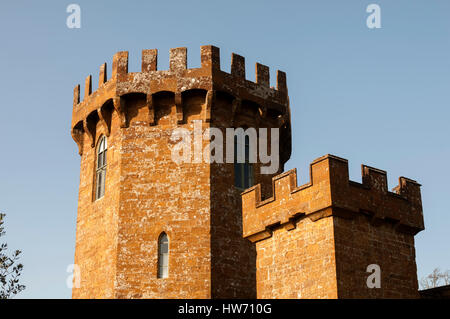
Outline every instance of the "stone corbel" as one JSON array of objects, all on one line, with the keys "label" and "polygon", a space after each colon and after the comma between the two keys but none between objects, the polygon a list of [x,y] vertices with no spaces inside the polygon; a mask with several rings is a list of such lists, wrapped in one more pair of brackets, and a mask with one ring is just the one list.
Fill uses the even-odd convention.
[{"label": "stone corbel", "polygon": [[283,115],[279,116],[277,120],[278,122],[277,124],[279,128],[283,127],[288,121],[289,123],[289,113],[287,112],[286,111]]},{"label": "stone corbel", "polygon": [[175,100],[176,110],[177,124],[183,124],[184,119],[183,118],[183,111],[182,100],[182,96],[181,92],[177,92],[176,94],[175,92]]},{"label": "stone corbel", "polygon": [[97,112],[100,122],[104,128],[106,133],[106,136],[108,137],[110,136],[111,126],[110,120],[108,124],[108,121],[107,116],[105,110],[102,108],[101,108],[97,110]]},{"label": "stone corbel", "polygon": [[83,128],[87,135],[91,143],[91,147],[93,147],[95,146],[95,142],[94,138],[95,134],[90,128],[90,126],[88,122],[87,118],[83,120]]},{"label": "stone corbel", "polygon": [[254,243],[268,238],[272,237],[272,230],[271,230],[267,228],[265,230],[257,233],[250,236],[246,237],[247,239]]},{"label": "stone corbel", "polygon": [[153,96],[152,94],[148,94],[146,100],[148,110],[149,114],[148,119],[150,127],[156,125],[155,118],[155,111],[153,103]]},{"label": "stone corbel", "polygon": [[239,110],[241,106],[241,99],[240,99],[236,97],[233,101],[232,103],[231,118],[231,126],[234,127],[235,122],[235,118],[236,114]]},{"label": "stone corbel", "polygon": [[125,106],[125,102],[123,98],[119,96],[118,97],[114,97],[113,100],[114,109],[115,109],[120,119],[120,126],[121,128],[125,128],[128,126],[127,123]]},{"label": "stone corbel", "polygon": [[214,103],[215,97],[215,91],[211,89],[211,90],[208,91],[206,95],[204,107],[204,113],[203,120],[206,122],[210,122],[211,120],[211,114],[212,104]]},{"label": "stone corbel", "polygon": [[76,125],[71,131],[71,135],[78,147],[78,152],[80,156],[84,153],[83,152],[84,130],[82,126],[80,128],[76,128]]},{"label": "stone corbel", "polygon": [[267,106],[265,105],[261,105],[258,111],[257,117],[256,120],[256,126],[259,127],[260,127],[262,119],[266,118],[267,112]]}]

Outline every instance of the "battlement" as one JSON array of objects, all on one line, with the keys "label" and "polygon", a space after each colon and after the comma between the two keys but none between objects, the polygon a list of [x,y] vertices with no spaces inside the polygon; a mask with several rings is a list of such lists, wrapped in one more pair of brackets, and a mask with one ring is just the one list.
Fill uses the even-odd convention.
[{"label": "battlement", "polygon": [[[244,100],[256,104],[260,108],[262,116],[270,115],[279,118],[280,126],[284,125],[289,136],[290,125],[286,126],[290,115],[285,72],[277,71],[276,88],[270,87],[269,68],[259,63],[255,65],[256,83],[246,79],[245,58],[233,52],[231,62],[231,73],[220,70],[220,57],[219,48],[210,45],[201,47],[201,68],[187,68],[187,51],[186,47],[170,49],[170,57],[169,70],[157,70],[158,53],[156,49],[142,51],[142,62],[141,72],[128,72],[128,52],[124,51],[116,53],[113,58],[111,78],[107,79],[106,64],[101,65],[99,75],[99,87],[93,92],[92,87],[92,75],[88,76],[85,81],[84,98],[80,99],[80,84],[74,88],[71,134],[81,150],[82,133],[87,132],[90,136],[88,118],[98,118],[107,126],[103,118],[107,112],[102,109],[108,102],[119,115],[121,120],[121,127],[127,127],[126,108],[122,98],[129,94],[145,94],[150,112],[150,123],[154,124],[154,111],[152,105],[155,94],[166,92],[174,95],[174,102],[177,107],[177,119],[182,125],[184,116],[183,102],[184,94],[192,90],[202,90],[205,94],[205,107],[203,118],[206,122],[210,121],[212,104],[217,92],[223,92],[235,100],[234,105],[240,105]],[[231,113],[236,112],[235,108],[230,110]]]},{"label": "battlement", "polygon": [[261,185],[255,185],[242,193],[243,235],[252,241],[257,241],[271,236],[273,227],[284,226],[288,229],[294,228],[296,218],[307,215],[313,221],[330,216],[339,216],[345,218],[351,218],[356,214],[364,214],[370,217],[373,223],[390,222],[395,224],[398,231],[415,234],[424,229],[420,188],[420,184],[413,180],[403,177],[399,177],[399,185],[393,189],[393,192],[388,191],[386,172],[362,164],[362,184],[349,180],[347,160],[331,155],[327,155],[317,159],[310,164],[310,182],[301,186],[297,186],[297,173],[294,169],[277,176],[272,179],[273,196],[265,200],[261,200]]},{"label": "battlement", "polygon": [[[255,65],[256,82],[246,81],[245,62],[245,58],[232,52],[231,71],[230,75],[220,70],[220,59],[219,48],[212,46],[201,46],[201,68],[187,69],[187,48],[183,47],[170,49],[170,65],[169,70],[157,70],[157,63],[158,53],[156,49],[146,50],[142,50],[142,57],[141,72],[136,73],[128,73],[128,51],[117,52],[113,57],[112,76],[110,80],[107,80],[105,67],[106,63],[100,67],[99,84],[99,90],[105,82],[117,80],[120,82],[131,82],[130,85],[140,80],[145,81],[139,73],[151,73],[156,78],[163,77],[176,74],[180,76],[193,77],[211,76],[214,71],[219,71],[228,75],[241,82],[256,94],[266,93],[272,96],[276,96],[276,91],[283,95],[287,95],[286,74],[281,71],[277,70],[276,88],[271,87],[266,92],[262,92],[264,87],[269,88],[270,82],[269,71],[268,67],[259,63]],[[91,78],[89,75],[85,83],[86,91],[83,99],[89,98],[92,93]],[[77,84],[74,95],[74,107],[80,103],[79,88]],[[127,93],[127,84],[119,88],[119,93]],[[189,89],[187,86],[179,89],[184,90]],[[140,92],[148,94],[148,87],[147,90]],[[140,84],[135,89],[139,89]]]},{"label": "battlement", "polygon": [[[84,98],[80,98],[80,85],[75,86],[73,102],[74,115],[89,113],[90,109],[99,104],[106,98],[120,97],[126,94],[135,93],[152,94],[163,91],[178,93],[193,89],[218,90],[226,92],[232,95],[239,96],[241,100],[246,99],[265,106],[284,110],[287,102],[287,96],[286,73],[277,70],[276,88],[270,86],[269,67],[256,62],[255,66],[256,82],[246,80],[245,58],[232,52],[231,69],[231,74],[220,70],[220,57],[219,48],[212,46],[201,46],[201,68],[187,68],[187,48],[183,47],[170,49],[170,65],[169,70],[157,70],[158,53],[156,49],[142,51],[142,61],[141,72],[128,73],[128,51],[117,52],[113,58],[111,79],[107,79],[106,64],[101,65],[99,75],[99,86],[96,91],[92,92],[92,75],[88,76],[85,81]],[[73,122],[77,122],[80,118],[76,115]]]}]

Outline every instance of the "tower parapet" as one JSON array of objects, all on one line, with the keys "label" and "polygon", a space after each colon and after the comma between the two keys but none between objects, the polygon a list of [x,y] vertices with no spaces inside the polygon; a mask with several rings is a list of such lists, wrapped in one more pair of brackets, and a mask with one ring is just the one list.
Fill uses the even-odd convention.
[{"label": "tower parapet", "polygon": [[[315,160],[310,166],[310,183],[297,187],[297,174],[295,169],[274,177],[272,181],[273,196],[262,201],[260,185],[256,185],[242,193],[243,236],[256,244],[257,258],[257,298],[418,298],[417,272],[415,260],[414,235],[424,229],[420,185],[415,181],[402,177],[393,192],[388,191],[385,171],[362,165],[362,184],[349,180],[347,160],[331,155],[327,155]],[[367,270],[378,269],[379,289],[370,289]]]},{"label": "tower parapet", "polygon": [[[86,78],[85,85],[84,98],[80,99],[80,85],[75,86],[74,93],[71,133],[78,146],[81,155],[83,139],[81,135],[85,132],[91,136],[95,135],[89,122],[90,118],[99,118],[109,132],[110,126],[106,118],[108,114],[104,106],[111,101],[114,110],[120,115],[122,127],[128,127],[127,114],[122,97],[128,94],[138,93],[146,95],[150,126],[155,124],[155,111],[153,105],[153,96],[160,92],[172,92],[175,96],[178,123],[183,124],[187,110],[183,100],[184,93],[193,90],[205,90],[207,93],[205,97],[205,106],[202,111],[202,119],[206,122],[211,121],[211,107],[214,103],[215,93],[220,91],[228,94],[234,98],[233,106],[229,111],[232,119],[243,100],[258,104],[260,117],[272,116],[279,121],[281,140],[286,141],[290,145],[291,138],[290,115],[286,81],[286,74],[282,71],[277,70],[276,88],[270,87],[269,68],[259,63],[255,66],[256,82],[248,81],[245,76],[245,58],[232,52],[231,73],[224,72],[220,68],[220,57],[219,48],[209,45],[201,47],[201,68],[187,68],[187,51],[185,47],[170,49],[170,57],[169,70],[157,70],[157,49],[142,51],[142,65],[141,72],[128,72],[128,52],[124,51],[114,54],[111,79],[107,79],[106,70],[106,63],[100,67],[98,90],[92,91],[92,75]],[[290,157],[291,147],[284,147],[281,156],[284,163]]]},{"label": "tower parapet", "polygon": [[[80,288],[73,288],[73,298],[252,298],[256,296],[255,273],[255,246],[242,237],[240,194],[243,181],[237,177],[235,163],[220,163],[194,160],[177,162],[174,158],[175,133],[181,130],[193,135],[195,149],[198,120],[201,125],[200,151],[207,150],[210,140],[203,138],[211,128],[223,131],[235,127],[279,129],[280,152],[278,173],[282,171],[282,165],[289,159],[291,150],[290,116],[285,73],[278,70],[276,88],[270,87],[269,68],[261,64],[256,64],[256,82],[245,79],[245,58],[232,53],[231,73],[220,70],[219,48],[204,45],[201,49],[201,67],[188,69],[186,48],[170,49],[169,70],[157,70],[157,50],[142,50],[142,68],[140,72],[128,72],[128,51],[114,54],[111,77],[108,79],[106,63],[100,67],[98,89],[92,89],[92,76],[86,77],[84,94],[80,94],[80,85],[76,86],[74,92],[71,131],[81,156],[75,263],[80,266],[81,278]],[[258,168],[261,163],[254,163],[251,180],[269,186],[272,175],[262,174]],[[167,258],[163,260],[160,255],[160,238],[166,238],[169,243]],[[159,267],[164,264],[167,271],[166,277],[161,277]]]},{"label": "tower parapet", "polygon": [[331,155],[327,155],[317,159],[310,164],[310,182],[301,186],[297,186],[297,175],[296,168],[272,178],[273,195],[265,200],[261,199],[260,185],[255,185],[242,193],[243,218],[243,235],[254,242],[271,236],[271,228],[281,225],[293,226],[293,220],[300,216],[306,215],[313,221],[332,215],[337,216],[350,217],[354,214],[363,214],[369,216],[373,222],[388,221],[396,224],[397,230],[414,234],[424,229],[420,188],[420,184],[413,180],[403,177],[399,177],[399,185],[394,188],[392,192],[388,191],[386,172],[362,164],[362,183],[354,182],[349,180],[347,160]]}]

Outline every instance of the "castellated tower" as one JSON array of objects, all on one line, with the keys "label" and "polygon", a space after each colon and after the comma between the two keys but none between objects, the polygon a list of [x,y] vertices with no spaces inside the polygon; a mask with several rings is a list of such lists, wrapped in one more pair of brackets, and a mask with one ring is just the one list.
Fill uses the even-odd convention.
[{"label": "castellated tower", "polygon": [[415,257],[414,235],[424,229],[420,185],[415,181],[402,177],[393,192],[388,192],[386,172],[362,165],[362,183],[349,181],[347,160],[334,156],[328,155],[317,159],[310,166],[310,182],[298,187],[296,170],[292,170],[272,178],[272,197],[262,198],[260,184],[250,188],[242,194],[243,210],[243,236],[256,244],[257,256],[257,298],[419,298]]},{"label": "castellated tower", "polygon": [[[256,83],[246,80],[244,58],[233,53],[230,73],[220,71],[219,48],[204,45],[201,49],[201,68],[187,69],[187,48],[170,49],[170,70],[157,70],[157,50],[142,51],[142,72],[128,73],[128,52],[119,52],[113,57],[112,77],[107,80],[106,63],[100,67],[99,88],[93,93],[91,76],[86,78],[84,98],[80,103],[80,86],[75,86],[71,133],[78,146],[81,159],[75,261],[79,268],[80,286],[73,289],[73,298],[419,298],[415,258],[414,235],[424,229],[420,184],[403,176],[392,192],[388,191],[386,172],[362,165],[362,183],[349,181],[347,160],[329,154],[316,160],[310,165],[310,182],[298,187],[296,170],[283,172],[283,167],[291,153],[291,125],[285,73],[277,71],[276,88],[269,87],[269,67],[256,63]],[[262,163],[238,165],[232,161],[209,163],[196,152],[195,142],[200,143],[200,150],[209,150],[208,129],[219,129],[226,136],[226,128],[279,128],[279,167],[273,174],[261,174]],[[193,139],[190,161],[176,162],[171,151],[179,141],[173,135],[181,129]],[[277,138],[269,135],[269,155],[272,140]]]},{"label": "castellated tower", "polygon": [[[99,88],[93,93],[91,75],[85,81],[84,99],[80,102],[80,86],[75,86],[71,131],[72,136],[78,146],[81,157],[75,262],[80,267],[81,287],[73,289],[73,298],[256,298],[256,245],[242,237],[241,188],[235,186],[235,168],[233,163],[208,163],[204,161],[176,164],[171,157],[171,148],[175,142],[171,137],[176,128],[185,128],[193,133],[195,121],[201,121],[202,130],[211,127],[220,129],[242,127],[280,128],[280,169],[275,173],[280,173],[291,152],[290,116],[285,73],[277,71],[277,88],[270,87],[268,67],[256,63],[256,83],[246,80],[244,58],[233,53],[230,74],[220,70],[219,48],[204,45],[201,49],[201,68],[187,69],[187,48],[170,49],[170,70],[157,70],[157,50],[142,51],[142,72],[128,73],[128,52],[119,52],[113,57],[112,76],[108,80],[105,63],[100,69]],[[252,167],[254,183],[261,183],[261,192],[270,191],[272,176],[260,174],[260,163]],[[208,141],[203,140],[202,149]]]}]

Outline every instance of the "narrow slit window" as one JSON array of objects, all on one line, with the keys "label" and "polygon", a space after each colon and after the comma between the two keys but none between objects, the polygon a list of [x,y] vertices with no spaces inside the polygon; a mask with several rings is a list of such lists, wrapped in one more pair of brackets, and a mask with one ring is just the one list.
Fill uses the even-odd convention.
[{"label": "narrow slit window", "polygon": [[249,137],[247,134],[245,137],[245,159],[244,163],[238,163],[238,158],[237,153],[241,146],[240,141],[235,135],[234,142],[234,164],[235,182],[235,186],[241,189],[246,189],[253,186],[253,165],[249,161],[249,151],[250,147],[249,142]]},{"label": "narrow slit window", "polygon": [[163,232],[160,236],[158,240],[158,278],[168,278],[168,274],[169,252],[169,242],[167,234]]},{"label": "narrow slit window", "polygon": [[95,194],[95,199],[98,199],[104,196],[105,190],[106,172],[107,162],[106,158],[107,150],[107,141],[105,136],[101,136],[97,149],[96,167],[96,171]]}]

